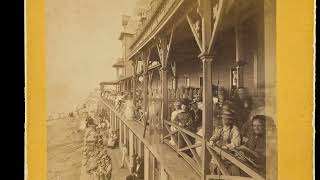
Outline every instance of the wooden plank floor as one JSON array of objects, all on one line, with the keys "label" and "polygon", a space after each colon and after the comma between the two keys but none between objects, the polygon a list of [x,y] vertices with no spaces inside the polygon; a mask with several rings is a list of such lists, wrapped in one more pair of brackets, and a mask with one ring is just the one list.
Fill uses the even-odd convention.
[{"label": "wooden plank floor", "polygon": [[166,144],[164,144],[160,143],[158,134],[155,134],[151,135],[148,130],[146,133],[146,137],[144,138],[142,137],[143,133],[143,127],[142,125],[134,121],[130,120],[124,122],[127,124],[127,125],[136,135],[148,148],[166,170],[173,180],[198,180],[201,178],[200,177],[196,172],[182,157],[178,157],[178,154],[170,147]]}]

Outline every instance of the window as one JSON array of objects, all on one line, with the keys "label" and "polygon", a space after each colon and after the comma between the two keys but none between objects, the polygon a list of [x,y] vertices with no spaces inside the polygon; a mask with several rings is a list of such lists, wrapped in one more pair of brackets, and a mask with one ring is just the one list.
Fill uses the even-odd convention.
[{"label": "window", "polygon": [[199,78],[199,85],[201,89],[203,86],[203,77],[201,75]]},{"label": "window", "polygon": [[186,87],[190,87],[190,78],[189,77],[185,77],[186,85]]},{"label": "window", "polygon": [[176,79],[174,77],[172,80],[172,89],[176,89]]}]

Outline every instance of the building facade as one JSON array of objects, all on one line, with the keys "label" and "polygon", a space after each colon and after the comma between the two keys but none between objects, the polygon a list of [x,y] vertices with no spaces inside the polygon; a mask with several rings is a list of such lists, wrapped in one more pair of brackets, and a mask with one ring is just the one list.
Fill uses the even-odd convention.
[{"label": "building facade", "polygon": [[[141,1],[136,17],[123,16],[123,30],[119,38],[123,45],[123,52],[121,62],[117,62],[113,67],[122,69],[122,74],[115,83],[118,92],[132,95],[133,105],[140,110],[132,119],[124,116],[123,112],[116,109],[113,102],[102,96],[100,104],[113,128],[119,130],[120,138],[120,148],[127,144],[128,151],[127,162],[129,166],[132,162],[130,156],[137,154],[144,158],[145,172],[144,180],[195,179],[277,179],[276,139],[276,99],[275,95],[276,89],[275,45],[276,39],[275,24],[275,0],[154,0],[152,1]],[[213,99],[218,96],[217,91],[221,86],[226,90],[226,96],[231,99],[239,89],[246,89],[252,101],[250,108],[250,115],[264,115],[268,117],[266,143],[266,171],[263,173],[256,168],[238,158],[233,154],[215,146],[209,146],[208,142],[214,129],[213,111],[214,107]],[[172,123],[170,117],[173,110],[173,102],[186,98],[191,100],[200,96],[202,107],[202,134],[191,132]],[[169,143],[170,137],[174,134],[179,134],[179,140],[185,142],[185,147],[174,146]],[[234,176],[226,166],[225,160],[241,169],[241,175]],[[210,164],[213,159],[218,165],[218,174],[210,172]],[[187,151],[191,152],[192,156],[186,155]],[[175,127],[174,132],[171,127]]]}]

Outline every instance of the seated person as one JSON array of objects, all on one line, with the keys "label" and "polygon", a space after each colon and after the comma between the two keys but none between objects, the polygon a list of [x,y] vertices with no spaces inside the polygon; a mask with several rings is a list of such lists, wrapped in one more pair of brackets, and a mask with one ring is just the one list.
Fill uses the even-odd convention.
[{"label": "seated person", "polygon": [[243,143],[245,144],[238,147],[237,146],[237,150],[239,150],[243,152],[247,160],[249,160],[253,165],[259,169],[264,170],[265,168],[266,145],[265,126],[265,116],[261,115],[257,115],[252,118],[251,124],[252,122],[252,128],[247,142]]},{"label": "seated person", "polygon": [[173,120],[173,124],[174,123],[178,125],[183,128],[185,128],[191,131],[194,131],[194,122],[191,114],[188,109],[189,103],[188,99],[183,99],[181,102],[181,110],[176,116]]},{"label": "seated person", "polygon": [[[232,150],[237,147],[240,146],[241,142],[241,138],[240,133],[238,127],[237,127],[233,124],[236,118],[235,117],[230,106],[226,105],[223,105],[222,110],[221,117],[223,126],[215,128],[215,129],[212,136],[209,141],[210,146],[215,145],[220,147],[223,149],[228,150]],[[228,161],[224,160],[224,163],[227,167],[230,172],[230,174],[236,176],[236,175],[240,175],[240,169],[235,166]],[[212,161],[211,164],[211,168],[212,174],[218,174],[220,173],[216,162]]]},{"label": "seated person", "polygon": [[126,178],[126,180],[143,180],[144,178],[144,168],[143,159],[142,161],[141,157],[137,157],[136,160],[136,165],[133,169],[132,174],[128,175]]}]

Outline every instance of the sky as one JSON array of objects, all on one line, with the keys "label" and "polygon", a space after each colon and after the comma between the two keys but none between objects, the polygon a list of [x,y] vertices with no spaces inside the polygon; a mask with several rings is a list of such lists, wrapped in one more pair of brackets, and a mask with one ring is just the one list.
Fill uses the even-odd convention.
[{"label": "sky", "polygon": [[52,114],[73,111],[77,105],[83,101],[92,90],[99,87],[99,82],[115,80],[115,71],[111,66],[121,54],[121,43],[118,39],[122,29],[121,22],[122,14],[131,15],[136,0],[119,0],[115,1],[111,0],[46,0],[46,50],[47,106],[47,110],[48,114]]}]

